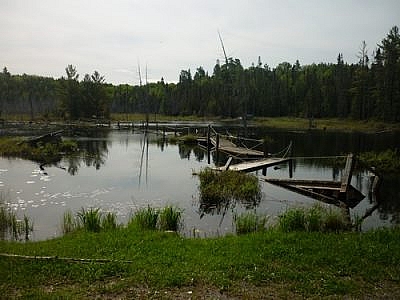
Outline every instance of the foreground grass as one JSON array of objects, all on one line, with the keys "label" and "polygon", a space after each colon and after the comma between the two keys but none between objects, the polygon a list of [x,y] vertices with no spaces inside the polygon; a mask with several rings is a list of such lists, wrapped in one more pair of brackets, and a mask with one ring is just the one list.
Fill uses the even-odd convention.
[{"label": "foreground grass", "polygon": [[269,230],[258,233],[214,239],[191,239],[183,238],[174,233],[154,231],[142,231],[132,226],[98,233],[80,231],[52,240],[26,243],[0,242],[0,252],[25,255],[109,259],[109,262],[72,262],[55,259],[44,260],[16,258],[0,256],[0,290],[9,297],[34,298],[55,298],[59,297],[74,298],[152,298],[201,297],[278,298],[323,297],[327,296],[380,297],[400,298],[400,229],[371,231],[366,233],[311,233],[299,232],[285,233],[275,230]]}]

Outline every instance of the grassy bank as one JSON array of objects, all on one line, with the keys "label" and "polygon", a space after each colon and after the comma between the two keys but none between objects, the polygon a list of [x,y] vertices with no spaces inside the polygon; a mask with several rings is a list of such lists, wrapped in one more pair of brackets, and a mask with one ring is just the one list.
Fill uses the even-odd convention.
[{"label": "grassy bank", "polygon": [[[400,130],[400,123],[387,123],[373,120],[363,121],[348,119],[325,118],[323,119],[314,119],[313,124],[313,129],[322,130],[354,131],[367,132],[377,132],[389,130]],[[273,128],[293,130],[306,130],[310,129],[310,121],[306,118],[282,117],[257,117],[247,121],[249,125],[263,126]],[[237,118],[233,119],[214,116],[201,117],[197,116],[171,116],[156,114],[149,114],[149,122],[174,122],[178,121],[197,122],[208,122],[212,121],[230,124],[239,124],[243,121]],[[123,121],[121,122],[141,122],[146,119],[146,115],[139,113],[112,113],[110,119],[111,122]],[[22,115],[8,115],[6,121],[13,122],[31,122],[30,115]],[[50,122],[58,122],[62,123],[69,122],[56,117],[46,118],[39,116],[34,118],[33,122],[45,123]],[[98,120],[93,119],[92,122],[97,122]],[[82,119],[79,123],[85,123]],[[103,120],[105,123],[109,120]]]},{"label": "grassy bank", "polygon": [[[132,226],[97,233],[78,231],[60,238],[46,241],[22,243],[0,242],[0,252],[34,256],[57,256],[51,259],[29,259],[0,256],[0,289],[10,297],[19,296],[23,298],[54,298],[58,297],[75,298],[167,298],[234,297],[254,299],[267,298],[290,298],[334,296],[339,297],[346,295],[360,298],[368,296],[374,298],[381,297],[400,298],[400,229],[381,230],[364,233],[342,233],[298,232],[284,233],[275,229],[252,234],[211,239],[191,239],[183,238],[174,233],[140,230]],[[61,258],[107,259],[102,262],[89,261],[81,262],[59,259]]]},{"label": "grassy bank", "polygon": [[[371,120],[365,121],[360,121],[348,119],[314,119],[313,126],[314,124],[314,129],[321,130],[355,131],[364,132],[377,132],[389,130],[400,130],[400,124],[386,123],[378,121]],[[255,124],[268,127],[275,128],[294,130],[306,130],[310,128],[310,124],[309,119],[299,118],[280,117],[278,118],[255,118],[254,120]]]},{"label": "grassy bank", "polygon": [[77,144],[72,141],[62,141],[58,143],[39,143],[38,145],[34,146],[31,145],[22,138],[14,137],[0,137],[0,156],[12,158],[20,158],[27,159],[35,161],[42,163],[51,163],[58,162],[62,157],[65,154],[71,153],[77,150]]}]

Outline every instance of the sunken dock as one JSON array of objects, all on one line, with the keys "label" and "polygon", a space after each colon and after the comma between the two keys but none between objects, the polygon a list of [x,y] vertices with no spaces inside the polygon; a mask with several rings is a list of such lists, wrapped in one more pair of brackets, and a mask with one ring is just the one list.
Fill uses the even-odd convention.
[{"label": "sunken dock", "polygon": [[241,172],[251,172],[270,167],[288,162],[291,164],[292,159],[291,158],[287,158],[269,157],[270,158],[258,159],[260,160],[247,161],[240,163],[232,165],[226,165],[215,169],[221,171],[229,170]]}]

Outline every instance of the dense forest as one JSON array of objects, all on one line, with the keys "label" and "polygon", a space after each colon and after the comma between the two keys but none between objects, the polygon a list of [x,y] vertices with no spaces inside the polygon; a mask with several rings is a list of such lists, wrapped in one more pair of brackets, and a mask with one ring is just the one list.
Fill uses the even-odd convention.
[{"label": "dense forest", "polygon": [[143,113],[173,115],[217,116],[228,117],[264,116],[268,117],[287,116],[314,118],[350,118],[358,120],[374,119],[389,122],[400,122],[400,37],[398,27],[394,26],[383,40],[379,43],[371,56],[368,55],[367,45],[362,42],[357,56],[359,60],[357,64],[344,63],[343,55],[339,52],[336,63],[324,64],[301,65],[298,60],[293,64],[284,62],[272,69],[258,58],[258,62],[247,68],[243,67],[239,59],[226,58],[223,63],[217,61],[211,76],[200,66],[193,75],[191,70],[181,70],[178,83],[165,83],[163,79],[158,82],[135,86],[106,84],[104,77],[95,70],[92,75],[86,74],[81,81],[75,66],[69,64],[65,70],[67,75],[58,79],[29,75],[11,75],[5,66],[0,75],[0,118],[4,119],[17,114],[28,114],[33,118],[62,118],[66,119],[109,118],[110,113]]}]

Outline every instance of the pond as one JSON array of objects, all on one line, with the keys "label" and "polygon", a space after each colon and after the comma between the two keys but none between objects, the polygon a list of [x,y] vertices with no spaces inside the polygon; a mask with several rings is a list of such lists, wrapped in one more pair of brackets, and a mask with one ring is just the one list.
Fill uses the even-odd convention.
[{"label": "pond", "polygon": [[[174,205],[183,210],[184,234],[189,236],[195,231],[198,236],[218,236],[233,232],[233,216],[249,209],[265,215],[269,215],[271,220],[289,207],[298,206],[311,206],[317,201],[265,182],[261,182],[263,196],[260,202],[253,205],[246,203],[231,203],[230,207],[206,209],[200,204],[198,187],[199,179],[193,173],[209,166],[215,166],[215,154],[208,165],[207,155],[200,147],[167,143],[155,134],[144,135],[142,131],[97,129],[88,131],[73,132],[64,138],[76,140],[80,149],[85,149],[85,153],[65,158],[57,165],[40,166],[35,162],[19,159],[0,158],[0,190],[3,194],[7,205],[21,218],[26,215],[32,219],[35,226],[31,240],[41,240],[60,236],[62,217],[65,211],[69,209],[75,212],[83,208],[95,207],[105,211],[111,211],[117,214],[119,222],[126,223],[132,213],[139,208],[150,206],[155,207]],[[293,165],[293,177],[299,179],[340,180],[342,169],[331,167],[327,162],[326,157],[373,150],[398,149],[400,137],[398,133],[388,132],[376,134],[342,133],[317,131],[295,132],[251,128],[247,134],[259,138],[267,137],[271,142],[267,151],[274,153],[282,149],[292,141],[294,146],[292,155],[296,158]],[[384,226],[392,226],[400,223],[400,182],[398,178],[385,178],[379,195],[382,205],[363,222],[363,230]],[[369,193],[371,174],[364,169],[353,173],[352,184],[366,196],[351,212],[351,216],[363,216],[366,210],[373,206],[377,196]],[[268,169],[267,176],[273,178],[289,178],[288,164]],[[236,134],[240,134],[240,129],[230,128]],[[253,174],[262,175],[260,171]]]}]

